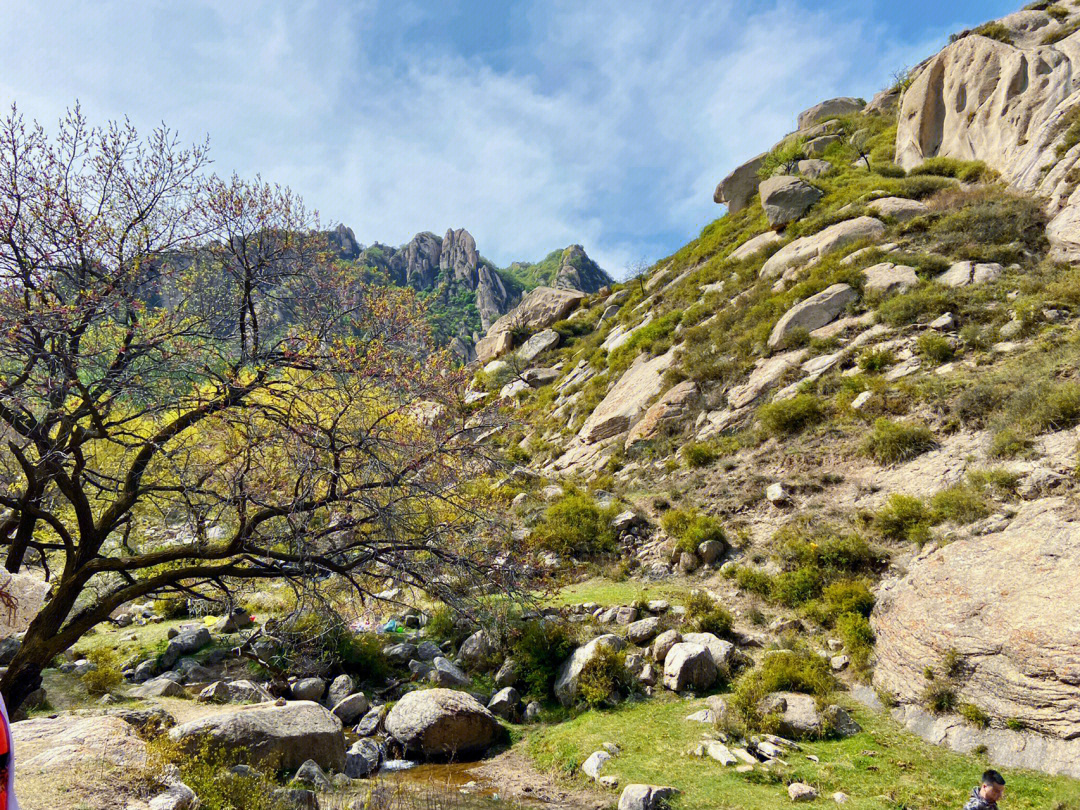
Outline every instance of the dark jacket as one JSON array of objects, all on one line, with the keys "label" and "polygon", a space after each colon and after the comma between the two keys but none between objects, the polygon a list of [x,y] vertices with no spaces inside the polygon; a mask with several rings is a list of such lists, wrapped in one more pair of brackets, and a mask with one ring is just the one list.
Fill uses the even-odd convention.
[{"label": "dark jacket", "polygon": [[997,810],[997,803],[985,800],[980,794],[980,787],[972,788],[971,795],[966,804],[964,805],[963,810]]}]

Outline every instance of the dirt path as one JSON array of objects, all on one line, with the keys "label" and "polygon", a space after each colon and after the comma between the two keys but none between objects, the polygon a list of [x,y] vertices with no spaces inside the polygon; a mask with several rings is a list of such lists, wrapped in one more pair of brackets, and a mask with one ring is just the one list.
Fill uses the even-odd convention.
[{"label": "dirt path", "polygon": [[582,788],[567,787],[550,774],[539,772],[523,754],[511,749],[470,769],[471,773],[478,779],[491,785],[501,798],[525,802],[539,802],[557,810],[580,810],[584,808],[593,808],[597,810],[613,806],[616,801],[616,795]]}]

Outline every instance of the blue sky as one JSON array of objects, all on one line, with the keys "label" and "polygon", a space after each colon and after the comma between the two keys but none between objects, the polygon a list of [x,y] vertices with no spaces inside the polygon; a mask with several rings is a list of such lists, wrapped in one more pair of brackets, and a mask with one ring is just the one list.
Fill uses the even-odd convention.
[{"label": "blue sky", "polygon": [[0,0],[0,104],[17,106],[49,128],[76,98],[94,122],[127,115],[144,130],[164,121],[192,141],[209,135],[217,172],[261,176],[290,185],[330,223],[346,222],[362,242],[403,243],[419,230],[470,229],[482,253],[502,266],[576,241],[616,276],[634,262],[655,260],[674,251],[723,211],[711,201],[714,185],[727,171],[791,131],[798,111],[830,96],[869,96],[890,83],[895,70],[932,54],[956,31],[1020,8],[1021,0],[696,0],[475,0],[265,0],[93,0]]}]

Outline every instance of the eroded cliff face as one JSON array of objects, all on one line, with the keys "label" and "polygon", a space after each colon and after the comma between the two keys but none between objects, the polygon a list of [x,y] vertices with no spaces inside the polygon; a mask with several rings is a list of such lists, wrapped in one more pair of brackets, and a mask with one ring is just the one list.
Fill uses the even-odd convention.
[{"label": "eroded cliff face", "polygon": [[1069,33],[1080,19],[1080,10],[1070,8],[1068,16],[1057,20],[1045,11],[1026,10],[999,20],[1000,30],[1008,31],[1009,43],[973,32],[960,37],[923,65],[903,95],[898,120],[896,163],[909,170],[934,157],[984,161],[1018,190],[1044,197],[1052,220],[1046,231],[1057,259],[1080,260],[1080,177],[1076,171],[1080,156],[1080,145],[1071,129],[1080,119],[1080,80],[1076,77],[1080,59],[1080,31]]}]

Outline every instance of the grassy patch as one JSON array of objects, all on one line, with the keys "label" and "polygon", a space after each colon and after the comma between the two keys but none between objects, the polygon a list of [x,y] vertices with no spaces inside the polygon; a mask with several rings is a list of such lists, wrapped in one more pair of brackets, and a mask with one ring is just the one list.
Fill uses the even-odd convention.
[{"label": "grassy patch", "polygon": [[788,399],[767,403],[759,408],[758,417],[765,432],[770,435],[780,437],[789,436],[802,431],[809,426],[820,421],[825,413],[821,402],[814,394],[800,394]]},{"label": "grassy patch", "polygon": [[[775,780],[760,779],[762,772],[747,776],[708,760],[690,760],[686,754],[701,738],[701,726],[684,721],[688,714],[706,706],[704,701],[685,701],[667,693],[649,702],[630,702],[615,710],[588,712],[566,722],[537,730],[519,745],[542,769],[564,773],[584,782],[579,767],[586,757],[607,741],[617,742],[622,751],[604,772],[619,775],[621,784],[639,783],[673,785],[681,791],[679,810],[769,810],[789,805],[785,781],[798,779],[813,784],[825,798],[837,790],[850,795],[849,807],[888,810],[899,808],[960,807],[987,763],[978,756],[956,754],[915,737],[886,716],[849,706],[865,731],[847,739],[805,742],[802,753],[790,757],[790,769],[781,769]],[[1080,799],[1080,782],[1066,778],[1009,770],[1004,774],[1009,783],[1009,807],[1018,810],[1075,805]],[[805,755],[818,756],[819,762],[811,762]]]},{"label": "grassy patch", "polygon": [[905,422],[894,422],[884,418],[880,418],[875,421],[873,431],[864,441],[862,448],[864,453],[880,464],[887,465],[900,463],[911,459],[936,447],[937,443],[931,431],[923,425]]}]

